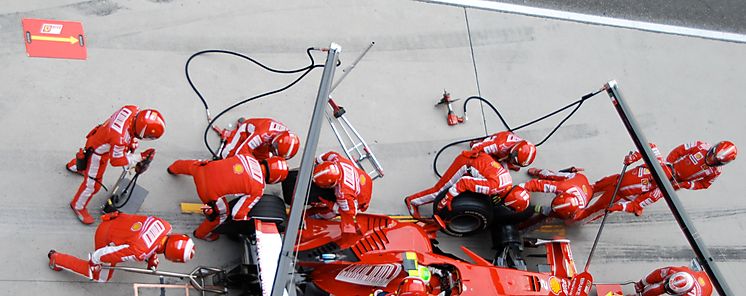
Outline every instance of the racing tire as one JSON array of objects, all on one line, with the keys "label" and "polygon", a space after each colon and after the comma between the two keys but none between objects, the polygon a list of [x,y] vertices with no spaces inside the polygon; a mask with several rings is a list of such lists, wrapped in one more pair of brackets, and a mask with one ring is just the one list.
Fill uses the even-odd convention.
[{"label": "racing tire", "polygon": [[435,199],[433,205],[433,212],[443,219],[446,226],[442,231],[447,234],[452,236],[459,237],[472,235],[490,227],[494,219],[494,214],[493,205],[490,197],[482,194],[471,192],[464,192],[454,198],[452,202],[452,210],[444,209],[441,211],[437,211],[437,204],[444,198],[447,191],[443,190]]},{"label": "racing tire", "polygon": [[[280,197],[273,195],[265,194],[253,208],[249,214],[249,217],[259,219],[263,221],[272,222],[276,224],[279,232],[284,232],[287,222],[287,215],[284,202]],[[213,232],[221,234],[225,234],[237,240],[238,234],[251,235],[254,231],[254,222],[250,220],[244,221],[234,221],[229,213],[229,216],[225,222],[216,228]],[[235,198],[228,203],[231,210],[240,198]]]},{"label": "racing tire", "polygon": [[[291,205],[292,203],[293,196],[295,185],[297,181],[298,169],[289,170],[288,175],[285,180],[281,183],[283,199],[286,204]],[[319,187],[312,183],[309,192],[309,197],[306,204],[320,201],[319,197],[323,197],[324,199],[333,201],[336,200],[336,197],[333,189],[327,189]]]}]

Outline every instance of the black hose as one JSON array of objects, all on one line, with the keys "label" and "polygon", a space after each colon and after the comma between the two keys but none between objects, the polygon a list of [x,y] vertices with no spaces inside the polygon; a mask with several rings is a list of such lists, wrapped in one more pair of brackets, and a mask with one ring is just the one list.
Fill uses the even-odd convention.
[{"label": "black hose", "polygon": [[185,64],[185,74],[188,82],[191,87],[198,96],[202,102],[205,109],[209,110],[208,104],[202,95],[198,90],[192,81],[189,72],[189,66],[192,60],[196,57],[203,54],[212,53],[219,53],[237,56],[250,61],[255,64],[268,71],[275,73],[285,74],[289,74],[298,73],[313,67],[315,62],[310,52],[315,48],[311,47],[306,49],[306,52],[308,56],[310,61],[310,65],[305,67],[293,70],[278,70],[267,66],[257,61],[252,58],[242,54],[236,52],[225,50],[216,49],[206,50],[200,51],[191,55]]},{"label": "black hose", "polygon": [[208,151],[210,152],[214,159],[218,157],[215,151],[213,151],[208,142],[208,135],[211,128],[218,118],[227,112],[243,104],[263,97],[281,92],[293,86],[303,78],[315,68],[322,67],[324,65],[315,65],[315,61],[311,53],[311,51],[317,48],[310,47],[306,49],[306,53],[310,61],[309,65],[301,68],[289,70],[280,70],[269,67],[248,56],[236,52],[225,50],[205,50],[195,53],[190,56],[185,64],[185,74],[188,82],[192,89],[198,96],[209,115],[209,105],[192,81],[189,72],[189,65],[194,58],[200,55],[210,53],[215,53],[226,54],[240,57],[249,61],[270,72],[282,74],[291,74],[303,72],[299,77],[286,86],[245,99],[227,108],[211,119],[204,132],[204,143]]},{"label": "black hose", "polygon": [[204,142],[209,152],[212,154],[213,158],[217,158],[217,154],[213,151],[209,144],[208,139],[208,134],[211,128],[215,121],[228,111],[229,111],[243,104],[263,97],[281,92],[293,86],[303,78],[314,69],[320,67],[324,67],[324,65],[314,65],[309,67],[306,71],[291,83],[281,88],[277,89],[258,95],[248,98],[237,103],[227,108],[216,115],[209,123],[205,130],[204,135]]},{"label": "black hose", "polygon": [[[507,130],[512,132],[534,124],[557,114],[573,106],[576,106],[567,116],[558,123],[552,131],[534,146],[539,146],[543,144],[580,108],[585,100],[589,99],[601,92],[604,89],[599,89],[599,90],[589,93],[583,96],[578,100],[543,116],[512,129],[507,123],[499,111],[488,101],[482,97],[474,96],[467,98],[464,103],[464,112],[466,115],[467,109],[467,104],[470,100],[475,99],[479,100],[487,104],[497,115]],[[444,150],[455,145],[476,140],[480,140],[486,138],[487,136],[478,137],[452,142],[444,146],[437,152],[433,162],[433,169],[437,177],[443,176],[437,171],[437,160]]]}]

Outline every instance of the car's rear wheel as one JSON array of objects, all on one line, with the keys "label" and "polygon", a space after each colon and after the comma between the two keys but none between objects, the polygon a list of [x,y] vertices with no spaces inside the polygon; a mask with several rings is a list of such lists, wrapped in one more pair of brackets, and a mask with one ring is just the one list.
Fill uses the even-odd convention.
[{"label": "car's rear wheel", "polygon": [[472,192],[464,192],[454,198],[452,202],[452,210],[444,209],[441,211],[437,211],[437,204],[445,197],[446,191],[442,191],[436,198],[433,204],[433,212],[437,214],[445,222],[446,228],[442,230],[447,234],[454,236],[466,236],[474,234],[488,228],[492,224],[494,217],[493,206],[489,197],[485,195]]}]

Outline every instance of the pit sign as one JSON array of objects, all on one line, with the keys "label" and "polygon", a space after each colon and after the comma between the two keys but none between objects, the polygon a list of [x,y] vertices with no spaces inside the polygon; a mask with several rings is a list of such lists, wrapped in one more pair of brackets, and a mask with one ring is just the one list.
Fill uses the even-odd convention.
[{"label": "pit sign", "polygon": [[86,44],[82,24],[79,22],[37,19],[22,19],[22,25],[24,41],[27,53],[29,57],[61,58],[71,59],[86,59],[87,55]]}]

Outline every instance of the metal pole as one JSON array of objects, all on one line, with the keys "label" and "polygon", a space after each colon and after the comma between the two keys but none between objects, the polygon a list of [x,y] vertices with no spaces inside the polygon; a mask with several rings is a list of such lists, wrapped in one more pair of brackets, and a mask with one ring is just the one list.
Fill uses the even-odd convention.
[{"label": "metal pole", "polygon": [[282,296],[291,272],[294,255],[295,244],[302,219],[302,214],[310,187],[314,160],[319,140],[322,122],[323,113],[327,103],[329,95],[337,61],[341,48],[338,44],[332,43],[329,49],[310,125],[307,136],[293,197],[293,202],[291,207],[291,211],[278,262],[278,268],[274,280],[272,294],[274,296]]},{"label": "metal pole", "polygon": [[648,145],[648,141],[642,132],[623,99],[616,82],[612,80],[605,85],[606,90],[630,135],[647,166],[651,170],[653,178],[656,182],[681,229],[684,233],[699,261],[710,278],[714,287],[720,296],[734,295],[724,279],[716,263],[684,209],[670,182],[667,178],[662,168]]}]

